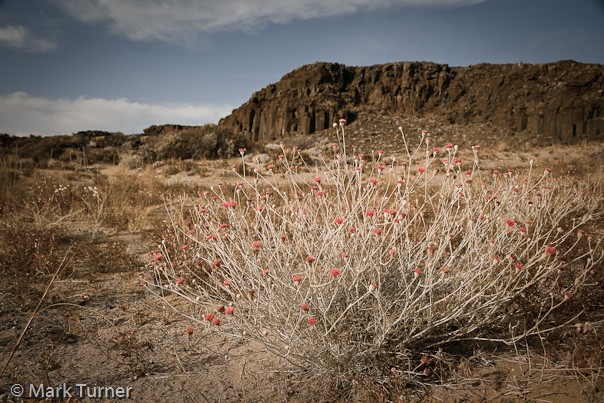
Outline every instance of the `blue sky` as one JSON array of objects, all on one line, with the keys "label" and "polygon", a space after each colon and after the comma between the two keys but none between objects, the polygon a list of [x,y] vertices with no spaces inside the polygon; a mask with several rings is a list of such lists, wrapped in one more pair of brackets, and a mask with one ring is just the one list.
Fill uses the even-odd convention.
[{"label": "blue sky", "polygon": [[604,64],[604,0],[209,0],[0,0],[0,133],[54,135],[92,129],[136,133],[153,124],[175,123],[192,125],[214,123],[248,100],[252,93],[279,79],[294,68],[317,61],[335,62],[351,65],[369,65],[400,61],[428,61],[458,66],[482,63],[542,63],[571,59],[581,62]]}]

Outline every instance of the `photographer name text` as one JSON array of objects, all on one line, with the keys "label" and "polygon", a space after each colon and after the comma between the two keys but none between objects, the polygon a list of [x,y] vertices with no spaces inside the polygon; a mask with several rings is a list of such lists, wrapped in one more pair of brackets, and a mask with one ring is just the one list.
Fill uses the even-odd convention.
[{"label": "photographer name text", "polygon": [[12,385],[10,392],[14,397],[22,397],[47,399],[58,398],[78,398],[101,399],[130,399],[133,387],[109,386],[91,386],[79,383],[69,386],[64,383],[54,387],[41,384],[30,384],[25,386],[18,384]]}]

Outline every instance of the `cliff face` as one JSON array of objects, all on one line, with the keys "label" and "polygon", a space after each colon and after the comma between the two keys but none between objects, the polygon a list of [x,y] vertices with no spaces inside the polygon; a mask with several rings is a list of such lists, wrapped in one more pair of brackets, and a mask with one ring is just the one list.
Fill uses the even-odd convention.
[{"label": "cliff face", "polygon": [[526,131],[551,137],[554,141],[573,142],[586,138],[602,138],[604,134],[604,66],[562,61],[557,63],[541,64],[476,65],[462,68],[423,62],[403,62],[365,67],[348,67],[340,64],[318,63],[301,67],[287,74],[280,81],[253,94],[249,101],[220,121],[218,127],[225,132],[244,135],[252,141],[271,141],[289,134],[309,134],[326,129],[341,117],[353,122],[359,111],[379,111],[394,115],[436,115],[445,122],[462,124],[486,122],[513,131]]}]

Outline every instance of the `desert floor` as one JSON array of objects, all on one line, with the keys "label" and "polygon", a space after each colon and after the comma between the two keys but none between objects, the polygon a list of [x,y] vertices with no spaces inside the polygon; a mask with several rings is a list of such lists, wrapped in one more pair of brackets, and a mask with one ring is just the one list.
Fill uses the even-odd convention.
[{"label": "desert floor", "polygon": [[[171,297],[161,301],[140,279],[151,274],[147,266],[153,250],[162,237],[166,216],[161,194],[199,191],[219,182],[234,183],[237,179],[230,166],[239,161],[201,161],[175,162],[133,169],[115,165],[99,164],[67,170],[55,166],[51,169],[9,166],[4,178],[12,183],[3,187],[2,205],[0,234],[3,244],[0,261],[0,349],[1,365],[8,363],[0,379],[0,402],[22,401],[10,393],[11,384],[25,385],[27,397],[29,385],[53,386],[83,384],[94,386],[131,387],[131,401],[181,402],[185,401],[246,402],[379,400],[373,395],[351,394],[332,385],[329,379],[314,379],[311,374],[276,370],[276,358],[259,352],[255,345],[230,345],[174,311],[166,301],[191,315],[197,314],[192,307]],[[604,401],[604,379],[598,369],[577,368],[573,363],[547,363],[537,354],[527,352],[525,347],[508,348],[470,343],[454,347],[459,363],[447,383],[420,390],[408,388],[399,401],[480,401],[587,402]],[[589,175],[593,167],[604,164],[604,145],[591,143],[573,146],[550,146],[518,150],[507,144],[482,149],[485,170],[526,167],[529,158],[535,158],[538,168],[552,167],[557,174]],[[79,196],[95,187],[104,194],[104,205],[91,205],[94,198]],[[69,185],[71,190],[62,191],[74,200],[72,205],[52,194],[58,187]],[[602,321],[604,312],[601,306],[589,315],[592,322]],[[601,333],[592,341],[599,344],[597,364],[602,364]],[[54,401],[80,401],[61,396]],[[57,207],[49,206],[51,200],[57,200]],[[64,270],[54,279],[55,273],[60,267]],[[193,324],[192,334],[186,331]]]}]

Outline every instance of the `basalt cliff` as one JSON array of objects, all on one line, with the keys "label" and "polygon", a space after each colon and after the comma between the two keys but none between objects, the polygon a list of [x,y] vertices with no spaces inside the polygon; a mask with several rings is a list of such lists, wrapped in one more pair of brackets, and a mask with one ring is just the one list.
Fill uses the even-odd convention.
[{"label": "basalt cliff", "polygon": [[531,133],[565,143],[572,143],[585,139],[601,139],[604,135],[604,66],[567,61],[546,64],[483,64],[466,67],[456,67],[426,62],[402,62],[364,67],[352,67],[334,63],[317,63],[301,67],[287,74],[279,81],[253,94],[250,100],[219,122],[218,127],[222,132],[243,135],[253,142],[274,140],[291,134],[306,135],[327,129],[341,117],[353,122],[361,111],[403,116],[433,116],[448,124],[466,124],[487,123],[492,126],[504,129],[509,133],[524,132]]}]

